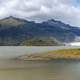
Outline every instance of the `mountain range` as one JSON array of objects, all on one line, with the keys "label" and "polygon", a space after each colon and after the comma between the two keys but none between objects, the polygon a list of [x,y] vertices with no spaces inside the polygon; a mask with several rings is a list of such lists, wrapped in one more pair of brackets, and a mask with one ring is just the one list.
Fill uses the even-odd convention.
[{"label": "mountain range", "polygon": [[76,42],[78,41],[79,43],[80,39],[80,28],[78,27],[72,26],[68,24],[63,23],[63,22],[52,19],[39,23],[37,23],[33,21],[29,21],[27,20],[14,17],[10,16],[12,17],[8,17],[0,20],[0,46],[53,46],[60,45],[64,45],[64,43]]}]

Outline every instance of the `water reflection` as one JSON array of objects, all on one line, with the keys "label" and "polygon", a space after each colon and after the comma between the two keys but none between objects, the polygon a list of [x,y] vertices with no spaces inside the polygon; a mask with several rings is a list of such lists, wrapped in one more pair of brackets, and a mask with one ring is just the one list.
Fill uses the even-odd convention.
[{"label": "water reflection", "polygon": [[63,63],[59,63],[51,64],[51,68],[50,66],[48,74],[50,75],[48,75],[50,80],[80,80],[80,63],[78,62],[73,62],[67,63],[61,62]]},{"label": "water reflection", "polygon": [[0,79],[3,80],[80,80],[80,62],[59,62],[49,61],[51,62],[47,61],[40,61],[32,62],[34,61],[18,63],[13,61],[10,62],[12,63],[5,62],[5,66],[4,68],[0,68]]}]

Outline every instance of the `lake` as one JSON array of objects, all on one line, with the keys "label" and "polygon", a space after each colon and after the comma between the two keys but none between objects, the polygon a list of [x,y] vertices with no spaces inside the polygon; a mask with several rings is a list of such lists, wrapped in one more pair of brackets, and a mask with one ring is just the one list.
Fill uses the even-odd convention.
[{"label": "lake", "polygon": [[80,48],[78,45],[78,47],[68,46],[58,46],[48,47],[50,46],[46,47],[29,47],[23,46],[19,47],[13,46],[15,47],[11,46],[4,46],[2,47],[1,45],[0,50],[0,80],[80,80],[80,61],[76,61],[64,60],[46,61],[20,61],[14,60],[11,58],[15,58],[21,55],[27,54],[31,54],[44,52],[50,50],[55,50],[69,48]]},{"label": "lake", "polygon": [[30,61],[24,62],[8,61],[0,61],[0,66],[1,64],[0,69],[0,80],[80,80],[80,62],[74,62],[70,61],[72,62],[64,61]]},{"label": "lake", "polygon": [[24,46],[0,46],[0,60],[3,59],[10,59],[18,57],[26,54],[30,54],[39,53],[46,52],[50,50],[55,50],[69,48],[80,48],[80,46],[43,46],[45,47],[41,46],[42,47],[36,46],[28,46],[30,47]]}]

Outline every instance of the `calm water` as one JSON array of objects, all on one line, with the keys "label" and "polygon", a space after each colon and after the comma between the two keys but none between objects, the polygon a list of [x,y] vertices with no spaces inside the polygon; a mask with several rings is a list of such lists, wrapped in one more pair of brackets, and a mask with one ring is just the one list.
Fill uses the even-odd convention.
[{"label": "calm water", "polygon": [[[65,60],[61,61],[30,61],[24,62],[20,61],[8,60],[19,56],[21,55],[28,54],[29,54],[41,52],[44,52],[50,50],[62,49],[67,48],[75,48],[73,47],[66,46],[68,47],[61,46],[57,47],[56,46],[52,47],[0,47],[0,80],[80,80],[80,62],[78,61],[79,62],[75,61],[77,62],[72,61],[74,62],[70,61],[63,61]],[[78,47],[74,47],[76,48]],[[79,46],[78,48],[80,48]]]},{"label": "calm water", "polygon": [[49,46],[41,47],[43,46],[39,47],[33,46],[32,47],[20,46],[0,46],[0,60],[3,59],[9,59],[17,57],[25,54],[29,54],[40,53],[46,52],[50,50],[55,50],[69,48],[80,48],[80,46]]},{"label": "calm water", "polygon": [[0,68],[0,80],[80,80],[80,62],[66,62],[68,61],[64,62],[66,61],[56,62],[50,61],[50,62],[48,61],[44,62],[46,61],[42,61],[30,62],[32,61],[28,62],[19,62],[15,61],[17,62],[13,61],[1,61],[0,64],[1,65]]}]

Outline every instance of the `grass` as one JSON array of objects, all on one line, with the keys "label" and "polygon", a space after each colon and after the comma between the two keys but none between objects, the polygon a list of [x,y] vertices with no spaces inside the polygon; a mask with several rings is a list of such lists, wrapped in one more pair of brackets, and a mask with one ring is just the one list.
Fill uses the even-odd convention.
[{"label": "grass", "polygon": [[26,60],[52,60],[57,59],[55,60],[60,59],[69,59],[67,60],[72,59],[80,59],[80,48],[75,48],[73,49],[69,49],[55,50],[51,50],[47,52],[43,53],[38,54],[40,53],[36,54],[38,53],[32,54],[27,54],[20,57],[17,59]]},{"label": "grass", "polygon": [[[55,54],[57,56],[58,55],[63,56],[61,57],[72,58],[80,58],[80,48],[75,48],[71,49],[67,49],[57,50],[48,51],[48,54],[53,55]],[[60,56],[58,56],[58,57],[59,57]]]}]

